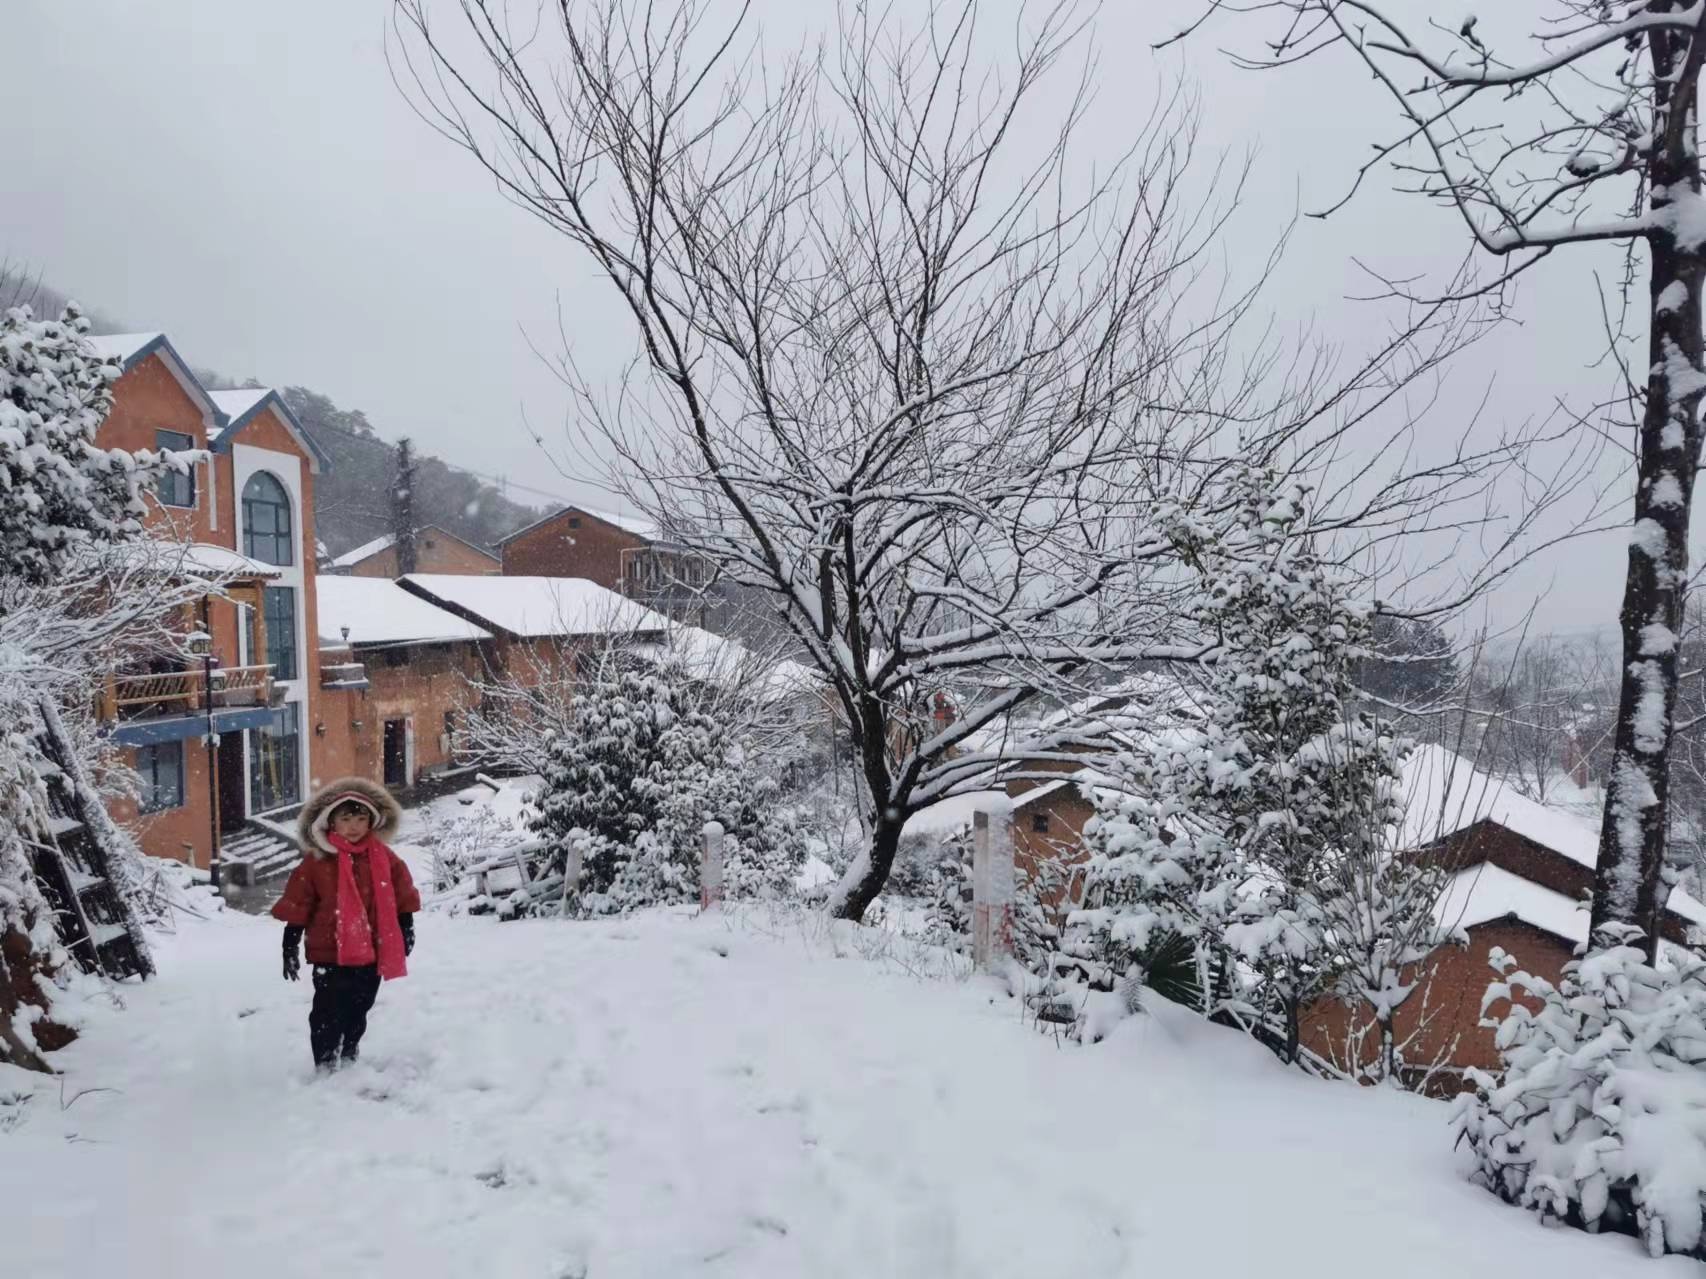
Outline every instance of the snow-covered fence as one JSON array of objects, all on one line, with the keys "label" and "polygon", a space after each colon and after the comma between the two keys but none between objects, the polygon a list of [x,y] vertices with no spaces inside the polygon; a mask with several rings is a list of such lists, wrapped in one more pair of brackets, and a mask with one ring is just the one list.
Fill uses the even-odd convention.
[{"label": "snow-covered fence", "polygon": [[703,841],[700,880],[700,898],[702,910],[720,905],[723,898],[724,880],[723,876],[725,831],[722,825],[715,821],[706,822],[701,833]]},{"label": "snow-covered fence", "polygon": [[1014,856],[1011,834],[1011,809],[1004,801],[975,811],[973,827],[973,956],[975,965],[982,971],[996,968],[1013,953]]}]

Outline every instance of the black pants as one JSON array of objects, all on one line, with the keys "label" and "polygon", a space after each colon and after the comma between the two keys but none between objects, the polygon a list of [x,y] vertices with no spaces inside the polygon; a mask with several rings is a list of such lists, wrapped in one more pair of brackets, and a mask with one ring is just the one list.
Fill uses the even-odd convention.
[{"label": "black pants", "polygon": [[313,968],[314,996],[309,1017],[311,1047],[316,1065],[330,1065],[340,1058],[353,1061],[366,1028],[367,1014],[374,1004],[381,981],[376,965],[358,966],[318,965]]}]

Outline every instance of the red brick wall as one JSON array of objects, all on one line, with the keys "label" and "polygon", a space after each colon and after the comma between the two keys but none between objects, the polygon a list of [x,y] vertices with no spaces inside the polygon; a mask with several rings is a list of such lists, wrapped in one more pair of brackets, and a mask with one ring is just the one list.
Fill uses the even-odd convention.
[{"label": "red brick wall", "polygon": [[[481,679],[483,670],[478,646],[470,642],[444,645],[420,645],[391,649],[358,649],[357,658],[364,664],[370,685],[366,691],[329,690],[321,693],[321,721],[327,728],[314,761],[322,785],[338,776],[354,775],[383,782],[383,727],[387,720],[411,720],[414,728],[416,780],[455,761],[440,743],[447,711],[456,712],[458,721],[474,696],[470,684]],[[398,653],[403,664],[391,666],[386,653]]]},{"label": "red brick wall", "polygon": [[[132,830],[144,852],[154,856],[187,860],[194,866],[205,869],[210,861],[212,812],[206,745],[194,738],[182,742],[184,757],[184,806],[150,814],[138,814],[134,800],[115,800],[107,806],[114,819]],[[132,748],[121,752],[124,763],[134,767],[137,755]]]},{"label": "red brick wall", "polygon": [[[622,589],[622,551],[641,549],[649,545],[647,540],[582,512],[566,510],[513,537],[501,547],[503,575],[585,578],[613,590]],[[569,528],[571,518],[579,521],[579,528]]]},{"label": "red brick wall", "polygon": [[[164,359],[155,353],[124,374],[114,386],[114,408],[97,432],[97,443],[104,448],[121,448],[132,452],[157,448],[155,432],[162,429],[190,435],[196,448],[207,448],[206,431],[200,408],[174,376]],[[193,510],[160,506],[150,498],[150,525],[168,524],[178,536],[230,546],[228,525],[222,522],[221,537],[213,536],[210,526],[207,463],[196,468],[198,506]]]},{"label": "red brick wall", "polygon": [[[1039,861],[1052,861],[1070,866],[1083,862],[1088,854],[1081,841],[1084,826],[1094,815],[1094,807],[1074,786],[1047,795],[1034,804],[1014,809],[1012,834],[1016,870],[1034,873]],[[1068,909],[1081,901],[1084,886],[1082,873],[1074,869],[1059,890],[1049,895],[1042,903],[1049,908]],[[1044,819],[1048,829],[1038,831],[1037,818]],[[1019,783],[1026,789],[1035,789],[1033,784]]]},{"label": "red brick wall", "polygon": [[[417,537],[416,572],[434,574],[497,575],[502,569],[501,561],[453,537],[428,529]],[[394,547],[388,547],[361,561],[349,569],[349,575],[393,580],[400,574],[397,553]]]},{"label": "red brick wall", "polygon": [[[1415,1036],[1405,1053],[1413,1067],[1441,1063],[1457,1068],[1499,1069],[1500,1062],[1492,1030],[1479,1027],[1482,997],[1496,976],[1488,964],[1489,952],[1497,946],[1517,958],[1517,968],[1556,983],[1572,953],[1568,942],[1516,920],[1500,920],[1470,929],[1468,948],[1444,947],[1423,964],[1419,979],[1414,968],[1406,974],[1406,980],[1418,980],[1418,987],[1400,1008],[1394,1025],[1400,1042]],[[1302,1043],[1342,1069],[1372,1064],[1378,1052],[1378,1039],[1369,1032],[1358,1042],[1347,1041],[1350,1030],[1367,1031],[1373,1021],[1366,1007],[1354,1011],[1335,999],[1323,999],[1306,1012]],[[1525,997],[1520,1002],[1535,1010],[1538,1001]]]}]

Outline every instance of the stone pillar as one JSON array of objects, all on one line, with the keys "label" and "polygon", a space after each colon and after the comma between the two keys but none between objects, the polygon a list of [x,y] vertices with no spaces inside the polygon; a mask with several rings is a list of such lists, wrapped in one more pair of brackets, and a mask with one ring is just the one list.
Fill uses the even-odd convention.
[{"label": "stone pillar", "polygon": [[1005,802],[976,811],[974,816],[973,909],[973,961],[979,970],[990,971],[1000,968],[1012,954],[1012,913],[1014,893],[1014,859],[1011,832],[1011,809]]},{"label": "stone pillar", "polygon": [[725,833],[721,823],[710,821],[705,824],[702,831],[703,845],[701,865],[701,908],[707,910],[719,906],[723,898],[723,850]]}]

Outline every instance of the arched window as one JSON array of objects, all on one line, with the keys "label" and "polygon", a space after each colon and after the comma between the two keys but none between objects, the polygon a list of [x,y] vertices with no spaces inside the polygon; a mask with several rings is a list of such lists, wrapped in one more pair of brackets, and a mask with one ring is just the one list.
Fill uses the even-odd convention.
[{"label": "arched window", "polygon": [[277,478],[264,471],[255,473],[245,484],[242,495],[242,522],[245,555],[265,563],[275,565],[289,565],[293,563],[292,517],[289,496]]}]

